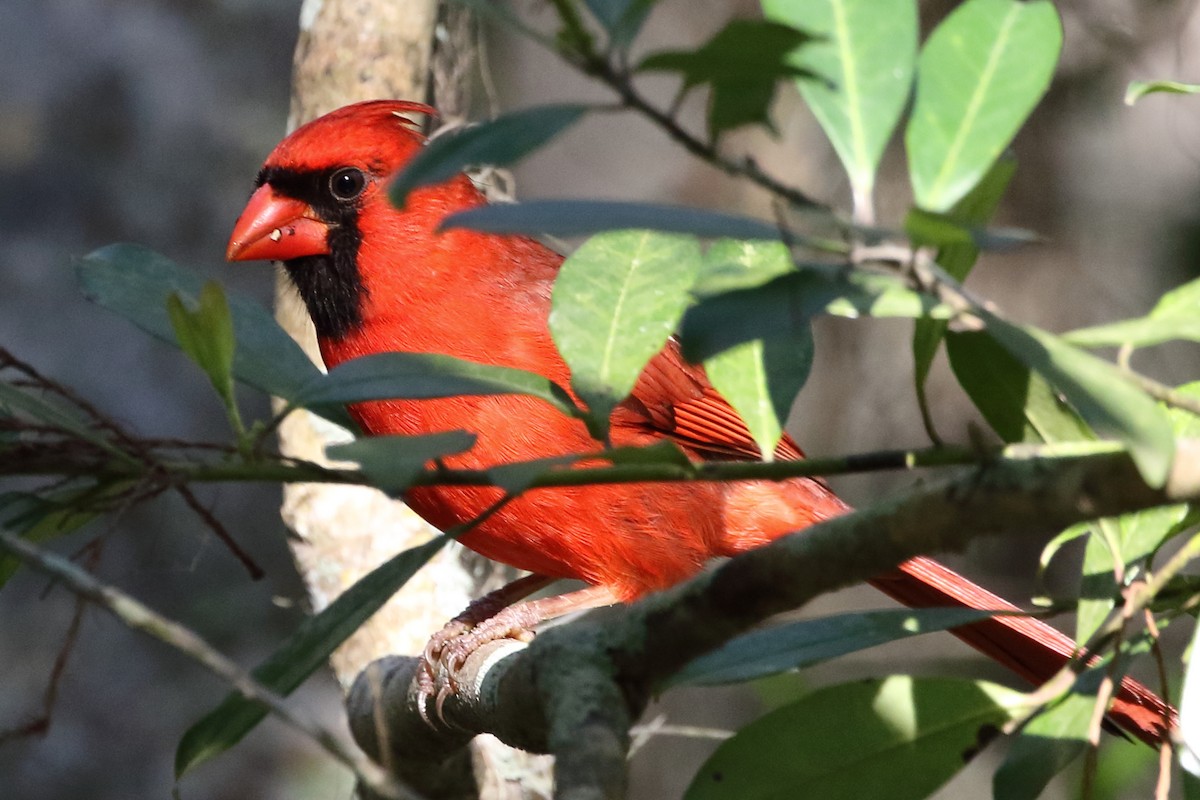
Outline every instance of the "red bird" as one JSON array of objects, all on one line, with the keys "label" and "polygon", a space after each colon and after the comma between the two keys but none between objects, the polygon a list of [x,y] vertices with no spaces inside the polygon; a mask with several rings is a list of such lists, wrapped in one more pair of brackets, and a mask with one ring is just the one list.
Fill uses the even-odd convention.
[{"label": "red bird", "polygon": [[[404,208],[394,208],[385,193],[389,181],[423,145],[424,139],[401,114],[433,111],[424,105],[397,101],[372,101],[344,107],[297,129],[270,153],[228,245],[229,260],[281,260],[312,316],[325,365],[387,351],[432,352],[539,373],[566,387],[570,375],[547,330],[551,287],[563,257],[530,239],[436,228],[446,216],[487,202],[464,175],[412,193]],[[590,585],[580,592],[512,606],[506,615],[482,623],[481,636],[501,636],[567,610],[630,601],[693,576],[709,558],[740,553],[847,510],[847,506],[819,481],[802,478],[779,482],[606,485],[529,491],[461,537],[461,543],[488,557],[533,573],[501,594],[501,606],[521,599],[556,578],[577,578]],[[596,451],[597,445],[582,425],[533,398],[506,395],[356,404],[350,411],[368,434],[420,434],[465,429],[479,436],[473,449],[444,461],[453,468],[486,468],[497,464]],[[672,342],[648,364],[631,394],[611,415],[611,443],[620,447],[672,440],[694,459],[761,457],[745,425],[698,368],[685,362]],[[1073,640],[1046,624],[1026,617],[998,617],[955,630],[957,636],[1037,685],[1055,674],[1076,649]],[[1014,607],[929,558],[916,558],[871,582],[894,599],[914,607],[957,606],[991,610]],[[474,518],[499,498],[499,490],[487,487],[429,487],[408,491],[407,501],[423,517],[441,530]],[[1173,721],[1173,710],[1142,685],[1126,680],[1109,712],[1112,721],[1151,744],[1160,742]],[[786,437],[776,452],[779,458],[802,459],[801,450]]]}]

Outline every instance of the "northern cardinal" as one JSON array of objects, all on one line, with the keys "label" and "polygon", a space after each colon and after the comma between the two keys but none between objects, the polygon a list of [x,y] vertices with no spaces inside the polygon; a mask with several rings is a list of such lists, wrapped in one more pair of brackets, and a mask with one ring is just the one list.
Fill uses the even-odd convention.
[{"label": "northern cardinal", "polygon": [[[297,129],[268,156],[228,245],[228,260],[281,260],[312,316],[326,366],[385,351],[431,352],[536,372],[566,388],[570,375],[548,332],[551,286],[563,257],[531,239],[436,228],[447,215],[487,202],[465,175],[413,192],[402,209],[389,203],[386,185],[425,142],[404,114],[433,110],[417,103],[381,100],[346,106]],[[478,621],[477,635],[495,638],[568,610],[629,601],[693,576],[711,557],[735,555],[849,509],[823,482],[804,478],[778,482],[605,485],[528,491],[461,537],[462,544],[491,558],[533,573],[486,602],[456,633]],[[496,464],[595,451],[598,446],[582,424],[529,397],[507,395],[356,404],[350,411],[367,434],[417,434],[466,429],[479,437],[472,450],[444,460],[449,467],[485,468]],[[611,414],[613,445],[645,445],[669,438],[694,459],[756,459],[761,456],[743,421],[708,382],[702,369],[684,361],[673,341],[648,364],[629,398]],[[1072,639],[1034,618],[1004,615],[958,629],[955,635],[1037,685],[1056,674],[1076,649]],[[873,580],[872,585],[912,607],[956,606],[992,610],[1016,608],[931,559],[921,557]],[[474,518],[499,498],[499,490],[485,487],[431,487],[408,491],[406,500],[424,518],[442,530]],[[1162,741],[1174,718],[1174,711],[1144,686],[1126,679],[1109,711],[1111,720],[1151,745]],[[577,578],[590,585],[579,592],[514,605],[487,621],[481,619],[558,578]],[[802,459],[802,451],[786,437],[776,452],[778,458]]]}]

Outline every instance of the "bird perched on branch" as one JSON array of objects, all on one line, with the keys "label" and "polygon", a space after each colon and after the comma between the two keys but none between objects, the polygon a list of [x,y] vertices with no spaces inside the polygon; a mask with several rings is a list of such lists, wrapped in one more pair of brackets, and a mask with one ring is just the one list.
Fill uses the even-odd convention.
[{"label": "bird perched on branch", "polygon": [[[464,175],[411,193],[403,209],[391,205],[385,187],[423,145],[423,138],[402,114],[433,110],[402,101],[372,101],[344,107],[299,128],[280,143],[267,159],[227,247],[229,260],[281,260],[313,318],[324,363],[331,368],[349,359],[387,351],[436,353],[539,373],[563,387],[570,385],[568,370],[548,330],[551,288],[563,257],[531,239],[437,228],[446,216],[487,202]],[[426,657],[462,656],[484,641],[523,632],[542,620],[577,609],[633,600],[691,577],[712,557],[735,555],[849,510],[823,482],[801,478],[778,482],[624,484],[536,489],[519,496],[459,538],[464,545],[490,558],[533,573],[469,609],[430,644]],[[502,395],[366,402],[350,409],[367,434],[422,434],[466,429],[479,437],[470,451],[443,459],[450,468],[485,468],[504,463],[593,452],[600,447],[581,423],[526,395]],[[670,439],[693,459],[759,459],[760,453],[743,421],[672,341],[647,365],[630,395],[611,415],[611,444],[636,447]],[[955,635],[1036,684],[1057,673],[1076,650],[1073,640],[1035,618],[1004,615],[957,629]],[[920,556],[870,582],[903,604],[916,607],[956,606],[992,610],[1016,608],[933,560]],[[493,487],[434,486],[410,489],[405,498],[417,513],[442,530],[476,518],[502,495]],[[1145,687],[1126,679],[1110,710],[1110,720],[1147,742],[1159,742],[1172,722],[1173,711]],[[580,579],[589,586],[575,593],[518,602],[560,577]],[[784,460],[804,457],[793,441],[785,437],[774,455]]]}]

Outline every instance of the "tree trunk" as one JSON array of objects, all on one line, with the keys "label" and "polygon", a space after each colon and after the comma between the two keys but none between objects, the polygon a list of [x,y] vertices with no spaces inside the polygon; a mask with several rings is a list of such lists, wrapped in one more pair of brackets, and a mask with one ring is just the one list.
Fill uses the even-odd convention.
[{"label": "tree trunk", "polygon": [[[346,103],[375,98],[430,100],[455,116],[466,112],[473,55],[472,22],[464,10],[439,8],[438,0],[306,0],[301,10],[299,37],[295,54],[289,130]],[[291,550],[307,587],[314,612],[321,610],[349,586],[395,553],[429,540],[436,532],[404,505],[367,488],[320,485],[286,485],[282,513],[292,531]],[[370,661],[386,655],[419,653],[430,635],[466,606],[470,599],[506,578],[490,563],[455,545],[446,548],[335,653],[331,665],[344,689]],[[479,737],[470,749],[419,788],[427,796],[516,800],[549,797],[548,760],[512,750],[489,737]],[[323,463],[325,445],[350,438],[348,433],[304,411],[291,414],[279,430],[283,453]],[[313,328],[302,303],[281,272],[276,282],[277,319],[319,365]],[[430,86],[439,97],[428,98]]]}]

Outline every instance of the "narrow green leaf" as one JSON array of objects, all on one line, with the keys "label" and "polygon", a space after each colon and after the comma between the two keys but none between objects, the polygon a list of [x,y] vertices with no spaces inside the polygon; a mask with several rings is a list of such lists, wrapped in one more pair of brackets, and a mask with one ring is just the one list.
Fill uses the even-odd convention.
[{"label": "narrow green leaf", "polygon": [[1158,404],[1134,385],[1115,367],[1067,344],[1057,337],[1032,327],[1018,327],[989,314],[984,317],[988,334],[1015,358],[1039,373],[1066,398],[1098,435],[1119,440],[1127,446],[1144,479],[1151,486],[1162,486],[1167,477],[1174,455],[1174,437],[1170,419]]},{"label": "narrow green leaf", "polygon": [[828,79],[828,83],[806,79],[797,80],[798,88],[830,140],[848,174],[855,196],[869,199],[880,159],[910,94],[917,48],[917,5],[911,0],[762,0],[764,13],[767,18],[813,32],[820,40],[791,53],[791,63]]},{"label": "narrow green leaf", "polygon": [[696,49],[653,53],[644,59],[637,68],[638,72],[664,71],[680,73],[685,89],[707,84],[711,86],[709,117],[709,134],[714,140],[727,130],[746,124],[770,124],[768,115],[777,79],[781,77],[801,77],[823,80],[806,65],[791,57],[794,52],[814,39],[812,33],[778,22],[760,20],[734,19],[705,44]]},{"label": "narrow green leaf", "polygon": [[18,413],[38,422],[61,430],[110,452],[115,452],[116,448],[102,435],[92,428],[84,418],[74,409],[67,407],[56,399],[41,397],[26,389],[18,387],[0,380],[0,415],[14,416]]},{"label": "narrow green leaf", "polygon": [[[251,673],[255,679],[272,690],[287,695],[327,661],[332,652],[398,591],[448,540],[444,537],[439,537],[423,545],[404,551],[375,569],[348,589],[321,612],[304,620],[293,634],[265,661]],[[176,779],[237,743],[269,713],[264,706],[233,692],[215,709],[189,728],[182,737],[176,751],[175,773]]]},{"label": "narrow green leaf", "polygon": [[1124,98],[1125,104],[1131,106],[1147,95],[1157,93],[1182,94],[1195,94],[1200,93],[1200,84],[1193,84],[1167,80],[1153,80],[1149,81],[1132,81],[1128,84]]},{"label": "narrow green leaf", "polygon": [[[738,239],[780,240],[781,232],[777,226],[752,218],[688,207],[616,201],[567,200],[544,200],[481,206],[449,216],[441,224],[441,229],[466,228],[489,233],[511,234],[516,233],[562,236],[578,236],[610,231],[635,229],[687,234],[703,237],[728,237]],[[802,239],[799,244],[810,244]]]},{"label": "narrow green leaf", "polygon": [[389,188],[389,196],[396,206],[403,207],[410,192],[419,187],[448,180],[469,166],[485,165],[505,166],[513,164],[549,141],[579,120],[590,109],[587,105],[559,104],[533,107],[506,114],[489,121],[463,128],[432,139],[393,180]]},{"label": "narrow green leaf", "polygon": [[178,292],[167,297],[167,311],[181,349],[204,371],[224,403],[228,406],[234,405],[234,395],[232,370],[236,346],[232,319],[226,299],[220,286],[210,280],[202,287],[196,307],[191,309]]},{"label": "narrow green leaf", "polygon": [[687,359],[697,363],[744,342],[784,336],[796,341],[814,315],[825,314],[855,318],[860,316],[891,317],[948,316],[948,310],[927,296],[909,289],[897,278],[836,267],[806,266],[800,271],[785,275],[753,288],[736,290],[702,299],[688,310],[683,321],[681,339]]},{"label": "narrow green leaf", "polygon": [[543,400],[567,415],[579,414],[566,391],[541,375],[517,369],[482,364],[442,354],[387,352],[363,357],[342,363],[325,375],[319,375],[293,394],[292,403],[302,407],[323,406],[386,399],[427,399],[466,395],[522,394]]},{"label": "narrow green leaf", "polygon": [[[146,248],[137,245],[115,244],[95,251],[77,262],[77,275],[84,295],[90,300],[118,314],[158,339],[174,346],[178,344],[167,310],[166,299],[174,293],[193,298],[199,296],[206,281],[203,277]],[[319,370],[290,336],[280,328],[269,311],[251,297],[237,293],[227,293],[227,299],[238,346],[234,356],[233,373],[240,382],[289,401],[301,387],[320,375]],[[352,429],[355,425],[341,407],[313,409],[333,422]]]},{"label": "narrow green leaf", "polygon": [[906,136],[910,175],[917,204],[931,211],[945,211],[971,190],[1005,148],[1049,86],[1062,44],[1062,29],[1057,13],[1049,0],[968,0],[953,11],[931,34],[918,59],[916,97]]},{"label": "narrow green leaf", "polygon": [[474,446],[477,437],[465,431],[450,431],[422,436],[375,436],[359,438],[351,442],[328,446],[325,451],[328,457],[335,460],[356,462],[374,487],[394,497],[404,491],[431,460],[463,452]]},{"label": "narrow green leaf", "polygon": [[803,668],[834,658],[912,636],[954,628],[992,617],[992,612],[970,609],[940,608],[915,610],[899,609],[851,613],[801,621],[751,632],[726,642],[722,647],[697,659],[667,681],[664,688],[686,685],[716,685],[748,681],[794,669]]},{"label": "narrow green leaf", "polygon": [[922,800],[957,772],[1006,722],[1023,700],[1020,694],[993,684],[949,679],[915,679],[905,675],[885,679],[843,684],[826,688],[763,716],[723,743],[701,768],[685,795],[686,800],[792,800],[797,797],[857,800],[874,797],[892,800]]},{"label": "narrow green leaf", "polygon": [[1108,347],[1117,346],[1146,347],[1177,339],[1200,342],[1200,314],[1196,313],[1200,306],[1200,278],[1180,286],[1164,294],[1152,310],[1144,317],[1076,330],[1063,335],[1063,339],[1076,346],[1089,347]]},{"label": "narrow green leaf", "polygon": [[555,342],[572,373],[572,387],[587,404],[596,431],[605,430],[610,411],[629,394],[646,363],[659,352],[677,326],[689,299],[689,290],[699,270],[701,255],[699,245],[693,238],[633,230],[596,235],[565,260],[553,288],[549,327]]},{"label": "narrow green leaf", "polygon": [[[67,487],[38,493],[10,492],[0,495],[0,526],[13,531],[32,543],[43,543],[79,530],[97,518],[102,507],[110,500],[119,496],[131,487],[132,483],[123,481],[106,484]],[[17,558],[7,553],[0,556],[0,589],[4,586],[23,563]]]},{"label": "narrow green leaf", "polygon": [[994,798],[998,800],[1036,800],[1055,776],[1088,749],[1088,733],[1097,698],[1095,694],[1080,694],[1071,692],[1050,708],[1034,717],[1024,728],[1009,750],[1005,760],[993,776]]}]

